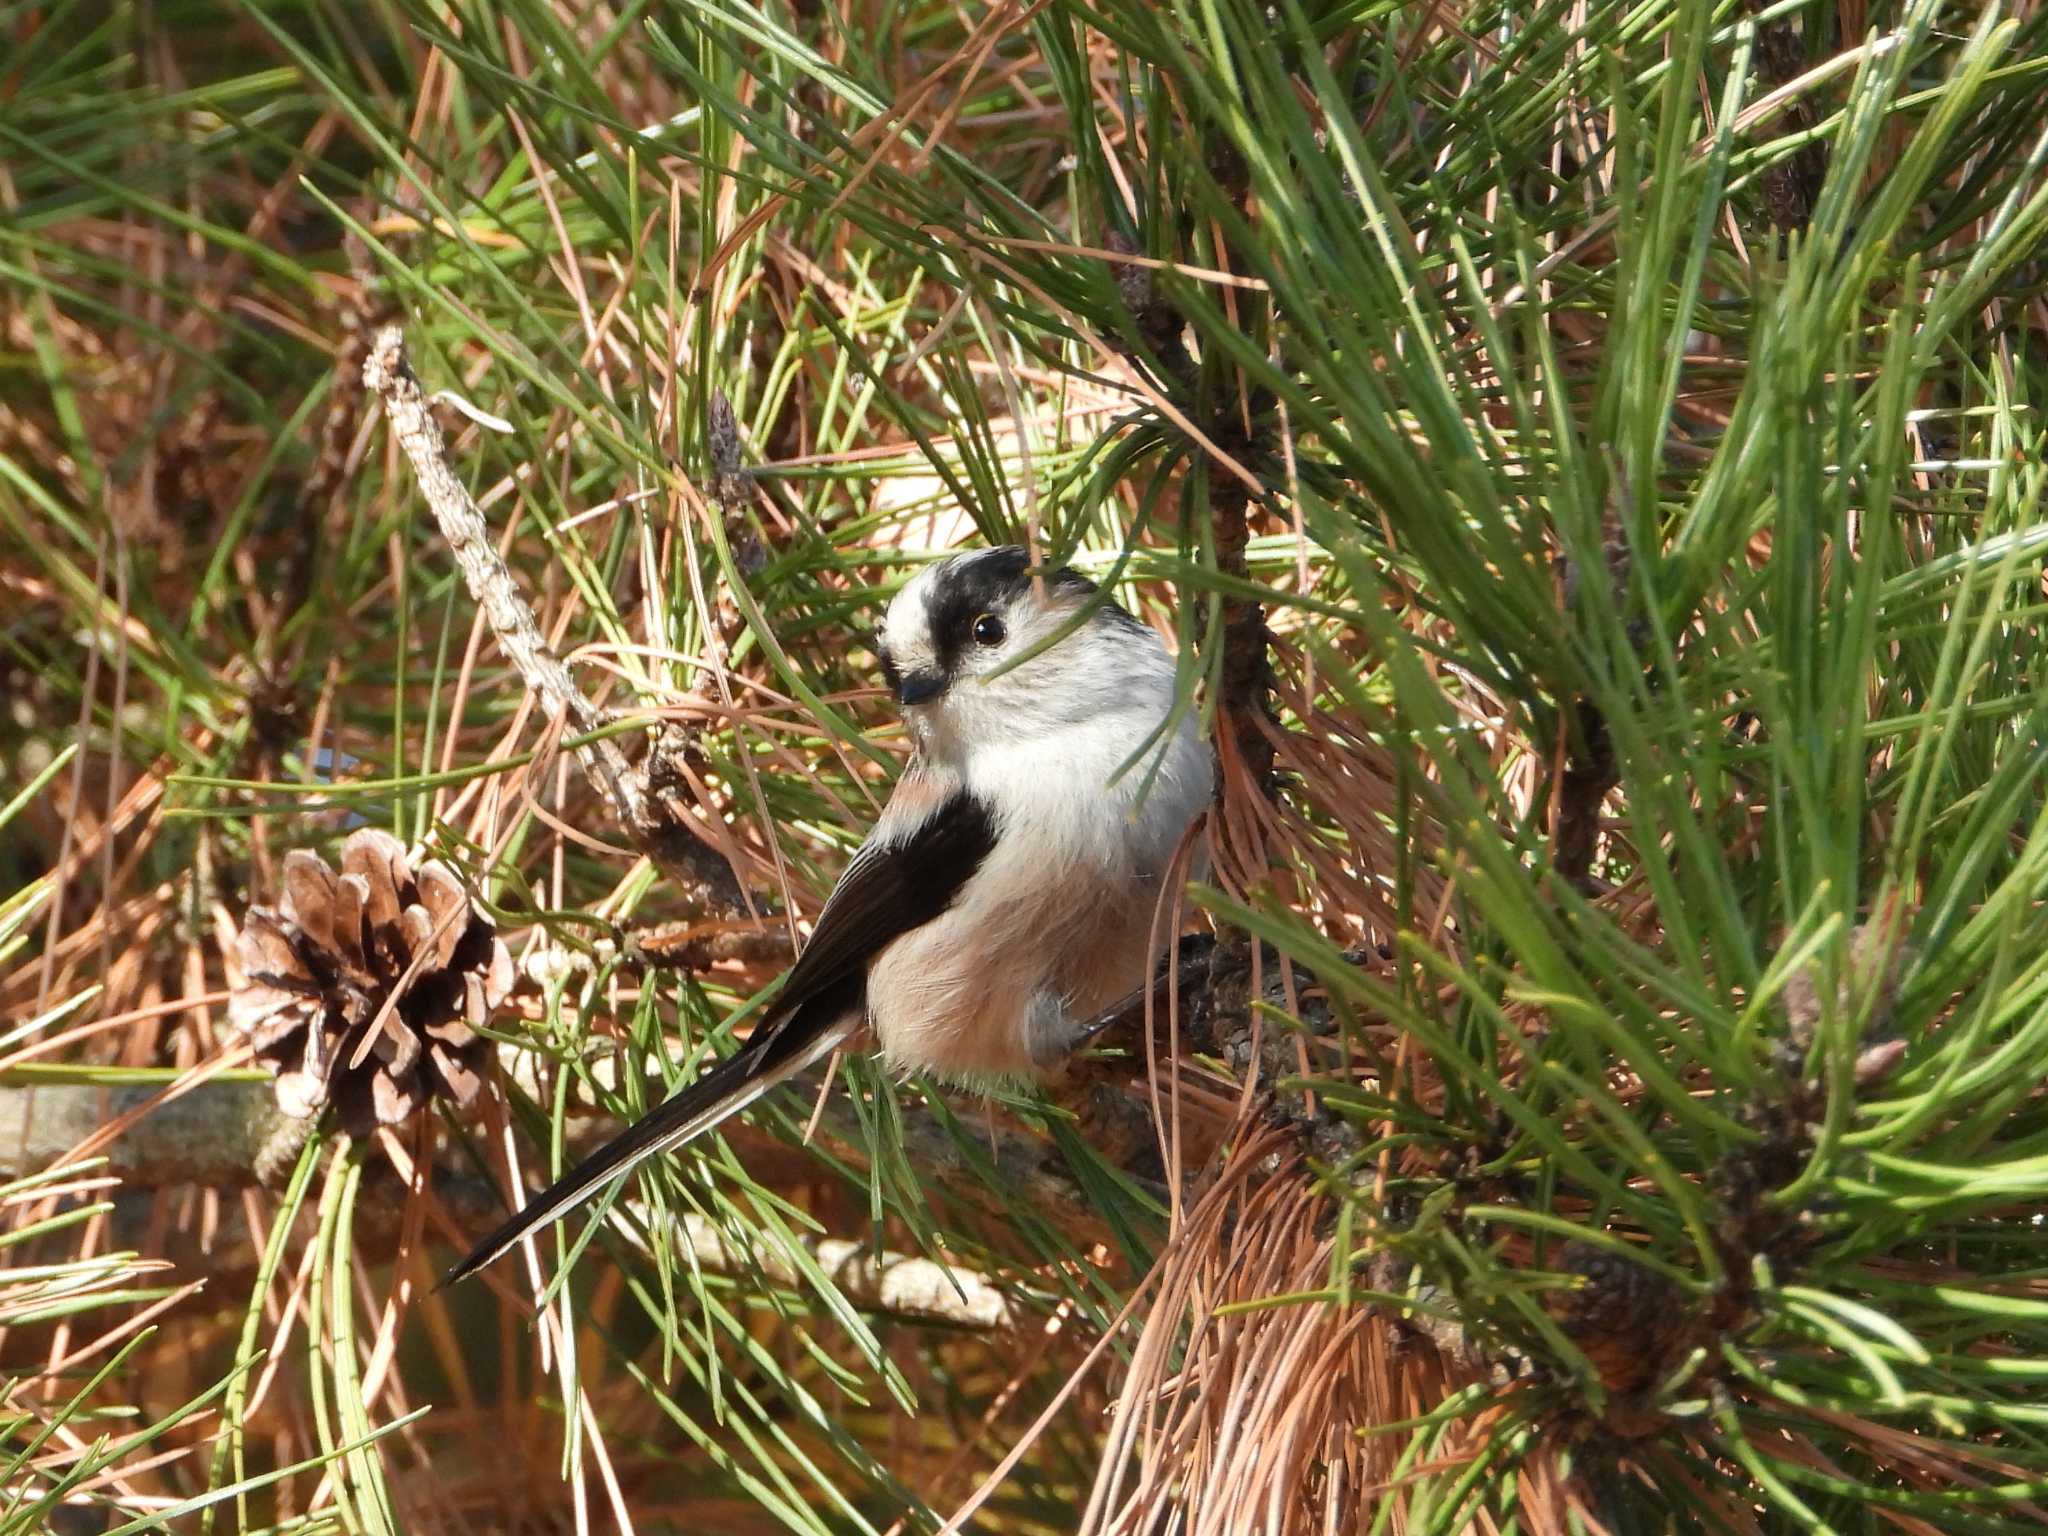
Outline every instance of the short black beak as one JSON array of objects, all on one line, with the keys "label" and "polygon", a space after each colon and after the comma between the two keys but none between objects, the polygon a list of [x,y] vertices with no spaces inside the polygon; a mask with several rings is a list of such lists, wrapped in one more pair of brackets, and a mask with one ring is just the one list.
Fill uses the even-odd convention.
[{"label": "short black beak", "polygon": [[896,692],[899,704],[907,707],[927,702],[944,692],[947,681],[945,675],[937,669],[917,669],[903,675],[897,685]]}]

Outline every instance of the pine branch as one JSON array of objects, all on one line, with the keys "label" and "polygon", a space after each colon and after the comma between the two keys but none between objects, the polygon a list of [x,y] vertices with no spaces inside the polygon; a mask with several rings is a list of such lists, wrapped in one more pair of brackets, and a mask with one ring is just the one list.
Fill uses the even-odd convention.
[{"label": "pine branch", "polygon": [[[189,1184],[226,1191],[268,1182],[281,1140],[302,1136],[307,1123],[282,1114],[267,1082],[207,1081],[147,1113],[108,1146],[106,1171],[118,1176],[130,1194]],[[983,1330],[1005,1328],[1019,1319],[1000,1285],[973,1271],[844,1239],[804,1234],[798,1240],[812,1261],[855,1306],[912,1321]],[[0,1178],[24,1178],[62,1161],[76,1145],[114,1117],[143,1107],[161,1091],[155,1086],[98,1087],[85,1084],[44,1084],[31,1087],[0,1084]],[[686,1211],[677,1215],[676,1243],[706,1273],[801,1289],[807,1281],[795,1256],[758,1241],[743,1249],[713,1220]],[[359,1251],[378,1260],[393,1257],[401,1240],[406,1186],[394,1179],[371,1179],[364,1184],[363,1217],[354,1237]],[[212,1274],[248,1272],[262,1250],[231,1206],[207,1242],[169,1255],[183,1267]],[[436,1172],[432,1195],[459,1224],[481,1231],[504,1214],[497,1193],[482,1179]],[[654,1218],[646,1205],[629,1201],[627,1231],[647,1231]],[[148,1229],[150,1217],[138,1208],[138,1237]]]}]

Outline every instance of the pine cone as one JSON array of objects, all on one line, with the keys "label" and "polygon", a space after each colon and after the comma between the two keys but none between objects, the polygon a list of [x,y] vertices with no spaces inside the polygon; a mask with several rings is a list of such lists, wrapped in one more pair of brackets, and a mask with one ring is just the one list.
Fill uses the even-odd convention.
[{"label": "pine cone", "polygon": [[[510,991],[513,975],[509,953],[452,872],[437,860],[410,867],[401,843],[384,831],[363,828],[342,845],[340,877],[316,854],[298,849],[285,856],[282,911],[251,907],[237,945],[242,977],[230,1004],[230,1018],[276,1075],[277,1102],[290,1115],[305,1118],[332,1102],[342,1127],[354,1134],[406,1120],[438,1093],[465,1108],[477,1097],[488,1041],[475,1032]],[[377,1031],[359,1065],[354,1062],[371,1027]]]},{"label": "pine cone", "polygon": [[1578,1278],[1576,1287],[1552,1292],[1545,1298],[1546,1309],[1562,1330],[1587,1357],[1608,1390],[1633,1391],[1648,1384],[1688,1318],[1680,1295],[1667,1279],[1625,1255],[1576,1238],[1563,1244],[1554,1257],[1557,1271]]}]

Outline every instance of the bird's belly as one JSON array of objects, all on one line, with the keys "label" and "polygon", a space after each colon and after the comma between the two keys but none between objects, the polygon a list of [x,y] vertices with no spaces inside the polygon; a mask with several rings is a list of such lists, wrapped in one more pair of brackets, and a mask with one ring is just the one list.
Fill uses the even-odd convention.
[{"label": "bird's belly", "polygon": [[[1045,1066],[1047,1034],[1061,1022],[1083,1022],[1141,985],[1149,972],[1153,883],[1133,881],[1114,901],[1076,902],[1054,882],[1048,898],[1004,904],[964,903],[886,947],[870,966],[867,989],[870,1020],[887,1064],[899,1071],[923,1071],[948,1082],[982,1086],[1037,1078]],[[1033,885],[1004,882],[1004,889],[1034,890]]]}]

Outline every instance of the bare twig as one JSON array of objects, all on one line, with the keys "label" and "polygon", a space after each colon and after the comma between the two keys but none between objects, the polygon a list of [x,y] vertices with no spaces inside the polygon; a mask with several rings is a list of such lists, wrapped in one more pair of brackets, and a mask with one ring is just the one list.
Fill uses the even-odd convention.
[{"label": "bare twig", "polygon": [[[481,512],[446,461],[445,444],[406,357],[400,327],[380,329],[364,366],[364,385],[382,399],[395,436],[413,466],[423,492],[477,601],[481,604],[504,649],[532,690],[584,731],[595,731],[607,723],[605,715],[579,693],[565,665],[549,649],[508,568],[498,559]],[[582,756],[623,814],[631,810],[630,769],[616,745],[607,740],[593,743]]]},{"label": "bare twig", "polygon": [[727,924],[710,925],[689,921],[650,924],[629,931],[625,938],[629,957],[673,970],[697,971],[728,961],[786,964],[793,958],[794,947],[786,928],[740,927]]},{"label": "bare twig", "polygon": [[[856,1305],[908,1319],[986,1330],[1005,1328],[1019,1320],[1007,1294],[982,1275],[935,1261],[886,1251],[876,1253],[860,1242],[803,1235],[798,1240],[820,1270]],[[793,1256],[764,1246],[739,1250],[729,1233],[707,1218],[685,1212],[678,1236],[706,1272],[739,1276],[757,1273],[777,1285],[800,1287],[803,1278]]]},{"label": "bare twig", "polygon": [[[271,1180],[264,1170],[282,1143],[298,1149],[307,1123],[281,1114],[268,1083],[215,1080],[147,1115],[108,1147],[109,1171],[121,1178],[129,1197],[180,1184],[228,1190]],[[839,1238],[798,1235],[794,1240],[854,1305],[909,1320],[982,1330],[1003,1329],[1019,1319],[1009,1297],[997,1283],[972,1271]],[[0,1086],[0,1176],[23,1177],[54,1165],[110,1118],[153,1096],[154,1087],[53,1084],[34,1087]],[[678,1214],[677,1242],[707,1274],[759,1278],[775,1286],[802,1288],[805,1269],[795,1253],[771,1246],[741,1247],[712,1220],[693,1213]],[[357,1250],[387,1257],[398,1250],[406,1185],[396,1178],[365,1181]],[[433,1193],[454,1219],[479,1230],[503,1215],[495,1193],[483,1180],[436,1173]],[[217,1274],[248,1268],[262,1246],[230,1230],[215,1230],[204,1247],[172,1254],[182,1266]],[[628,1203],[635,1229],[645,1229],[653,1218],[644,1206]],[[148,1201],[139,1201],[132,1212],[146,1229]],[[241,1219],[232,1205],[223,1207],[222,1220],[231,1225]]]},{"label": "bare twig", "polygon": [[[280,1111],[270,1081],[212,1080],[157,1107],[106,1146],[107,1171],[133,1185],[191,1183],[232,1188],[259,1182],[280,1144],[302,1141],[308,1122],[295,1120]],[[102,1086],[80,1084],[0,1085],[0,1177],[23,1177],[55,1165],[105,1125],[156,1097],[161,1084]]]},{"label": "bare twig", "polygon": [[[402,331],[393,325],[379,330],[363,368],[364,385],[382,400],[395,437],[413,466],[423,493],[474,595],[513,665],[551,713],[563,714],[582,733],[596,732],[611,722],[610,716],[581,695],[566,666],[548,646],[508,567],[498,554],[480,510],[447,462],[445,443],[405,355]],[[614,740],[602,736],[581,745],[575,754],[592,783],[608,801],[634,846],[704,909],[733,914],[741,907],[737,879],[712,848],[695,835],[681,835],[693,817],[670,796],[651,793],[646,776],[634,768]]]}]

